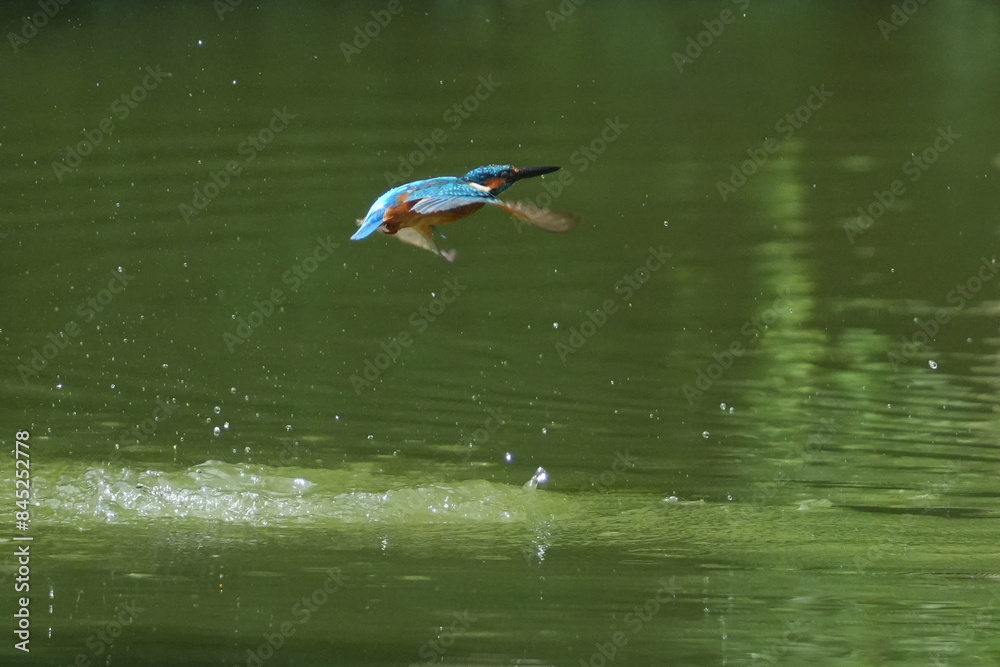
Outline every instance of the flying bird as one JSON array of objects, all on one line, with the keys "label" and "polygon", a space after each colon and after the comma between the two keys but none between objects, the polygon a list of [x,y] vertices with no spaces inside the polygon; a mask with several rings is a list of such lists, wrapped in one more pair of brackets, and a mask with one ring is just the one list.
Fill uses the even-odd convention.
[{"label": "flying bird", "polygon": [[461,177],[440,177],[416,181],[398,186],[381,195],[372,205],[350,240],[361,240],[379,230],[409,244],[426,249],[453,262],[455,258],[455,251],[441,251],[434,242],[433,228],[438,225],[453,223],[472,214],[487,204],[499,207],[518,218],[549,232],[562,233],[572,230],[578,223],[577,217],[542,208],[530,203],[500,200],[497,196],[522,179],[551,173],[558,170],[558,166],[525,167],[519,168],[509,165],[492,164],[476,168]]}]

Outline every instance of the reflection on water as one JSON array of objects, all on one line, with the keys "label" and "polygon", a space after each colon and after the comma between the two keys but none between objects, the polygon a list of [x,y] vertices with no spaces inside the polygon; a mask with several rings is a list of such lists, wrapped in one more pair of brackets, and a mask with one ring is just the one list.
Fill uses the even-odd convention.
[{"label": "reflection on water", "polygon": [[[0,325],[8,431],[31,430],[33,487],[32,660],[56,663],[177,664],[702,664],[988,664],[1000,662],[996,546],[998,364],[996,268],[997,9],[992,3],[924,4],[886,32],[894,8],[877,4],[783,6],[623,3],[546,7],[529,3],[400,5],[234,4],[219,17],[210,2],[129,7],[111,1],[66,5],[9,57],[9,108],[2,128],[4,320]],[[458,174],[491,162],[562,165],[562,172],[519,184],[516,198],[582,215],[579,229],[554,237],[487,210],[446,230],[445,246],[463,251],[452,265],[382,237],[352,244],[355,221],[392,180]],[[1,660],[21,665],[26,657],[5,644]],[[117,621],[116,638],[97,637]]]}]

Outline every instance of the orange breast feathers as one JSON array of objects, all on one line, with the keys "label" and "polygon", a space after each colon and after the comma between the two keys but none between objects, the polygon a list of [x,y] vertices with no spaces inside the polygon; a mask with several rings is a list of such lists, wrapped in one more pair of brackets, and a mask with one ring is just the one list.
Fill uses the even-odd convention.
[{"label": "orange breast feathers", "polygon": [[411,209],[420,199],[404,200],[386,208],[383,218],[386,232],[392,234],[402,228],[418,226],[429,226],[452,223],[469,215],[480,209],[486,203],[474,203],[461,205],[454,208],[429,214],[414,213]]}]

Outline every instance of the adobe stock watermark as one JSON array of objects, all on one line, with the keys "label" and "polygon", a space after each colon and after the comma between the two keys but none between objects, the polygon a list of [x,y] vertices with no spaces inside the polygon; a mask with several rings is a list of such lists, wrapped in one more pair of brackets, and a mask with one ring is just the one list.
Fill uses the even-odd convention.
[{"label": "adobe stock watermark", "polygon": [[235,11],[243,2],[243,0],[213,0],[212,5],[220,21],[224,21],[226,14]]},{"label": "adobe stock watermark", "polygon": [[151,92],[157,88],[164,79],[173,75],[163,72],[158,64],[155,68],[145,67],[146,74],[138,85],[113,100],[109,107],[110,115],[101,119],[96,126],[89,130],[85,129],[80,132],[84,138],[75,145],[67,145],[61,159],[50,164],[58,181],[62,183],[64,175],[72,173],[82,164],[84,158],[93,153],[116,129],[114,118],[120,122],[125,121],[138,104],[146,100]]},{"label": "adobe stock watermark", "polygon": [[[83,330],[80,323],[75,319],[71,319],[55,334],[50,333],[46,335],[48,341],[39,348],[32,349],[30,360],[18,363],[17,370],[24,384],[27,385],[30,380],[38,377],[59,354],[71,344],[73,338],[80,336]],[[77,305],[76,312],[84,324],[90,324],[113,301],[116,295],[121,294],[135,277],[126,273],[120,266],[117,271],[113,270],[105,288],[98,290],[96,294],[85,298]]]},{"label": "adobe stock watermark", "polygon": [[481,447],[488,443],[496,432],[506,423],[507,419],[501,408],[494,409],[492,408],[488,410],[489,416],[481,426],[474,430],[467,444],[463,461],[468,461],[471,457],[474,449]]},{"label": "adobe stock watermark", "polygon": [[[746,499],[736,497],[737,503],[727,504],[724,517],[727,523],[735,529],[737,525],[753,519],[769,507],[780,502],[779,491],[796,477],[795,471],[814,461],[816,456],[834,444],[838,429],[835,421],[827,417],[819,417],[813,421],[801,443],[791,450],[784,460],[797,460],[797,463],[778,463],[770,480],[754,484]],[[807,422],[810,415],[806,414]]]},{"label": "adobe stock watermark", "polygon": [[[747,149],[748,160],[732,165],[728,181],[719,180],[715,185],[723,202],[749,181],[768,160],[771,154],[777,153],[782,144],[771,137],[762,142],[762,147]],[[810,87],[810,95],[803,104],[785,115],[775,123],[775,130],[785,142],[792,138],[797,131],[810,121],[814,112],[819,110],[833,94],[825,88],[825,84],[820,84],[819,89],[815,85]]]},{"label": "adobe stock watermark", "polygon": [[[427,138],[414,140],[418,150],[399,156],[399,165],[396,172],[384,172],[386,182],[391,188],[407,182],[414,172],[415,168],[421,166],[448,138],[447,130],[441,126],[431,131]],[[501,84],[493,79],[492,74],[486,77],[480,76],[476,88],[469,96],[445,109],[441,117],[452,131],[459,129],[465,121],[480,108],[481,103],[489,99]]]},{"label": "adobe stock watermark", "polygon": [[440,662],[445,653],[461,635],[465,634],[478,619],[465,610],[461,613],[453,612],[454,621],[446,626],[442,626],[436,638],[426,642],[418,649],[418,656],[426,660],[428,665]]},{"label": "adobe stock watermark", "polygon": [[383,29],[389,25],[393,17],[403,12],[401,0],[389,0],[384,10],[372,10],[370,14],[374,20],[365,23],[363,28],[359,25],[354,28],[354,36],[351,43],[342,42],[338,45],[348,64],[379,35]]},{"label": "adobe stock watermark", "polygon": [[932,656],[932,664],[936,667],[946,667],[951,664],[951,659],[960,655],[964,649],[983,637],[983,632],[989,637],[995,636],[996,607],[1000,601],[1000,593],[994,585],[990,589],[992,599],[985,607],[978,609],[972,621],[959,630],[954,631],[938,640],[935,644],[944,644],[943,648],[935,652]]},{"label": "adobe stock watermark", "polygon": [[145,419],[130,430],[126,429],[119,434],[119,439],[124,442],[130,439],[141,442],[155,434],[159,424],[169,418],[177,408],[176,404],[171,406],[170,402],[157,398],[151,416]]},{"label": "adobe stock watermark", "polygon": [[555,10],[546,10],[544,15],[551,29],[555,31],[561,23],[566,22],[571,15],[582,5],[587,1],[585,0],[562,0]]},{"label": "adobe stock watermark", "polygon": [[[864,207],[858,207],[858,219],[844,222],[843,228],[849,242],[853,244],[856,238],[870,229],[874,224],[895,202],[897,197],[901,197],[907,192],[907,186],[902,179],[895,179],[884,192],[876,190],[873,194],[874,200]],[[937,136],[928,148],[904,162],[901,169],[904,175],[908,175],[911,183],[918,181],[938,160],[961,136],[953,131],[950,125],[947,129],[938,127]]]},{"label": "adobe stock watermark", "polygon": [[884,40],[888,41],[891,35],[902,27],[910,18],[914,14],[928,1],[926,0],[905,0],[904,2],[892,5],[892,11],[889,16],[888,20],[883,19],[879,19],[876,25]]},{"label": "adobe stock watermark", "polygon": [[923,321],[918,317],[913,319],[918,328],[910,335],[902,337],[899,348],[887,352],[887,357],[894,371],[898,371],[900,366],[912,360],[927,343],[934,339],[941,329],[947,323],[971,301],[976,298],[978,294],[996,275],[1000,266],[985,257],[981,257],[978,269],[965,281],[957,284],[947,293],[945,300],[952,308],[937,308],[933,317]]},{"label": "adobe stock watermark", "polygon": [[[721,11],[716,19],[702,21],[705,29],[687,38],[687,44],[683,53],[676,51],[672,54],[672,59],[679,72],[683,73],[684,66],[693,64],[702,54],[714,44],[716,39],[723,34],[725,27],[735,22],[736,17],[732,10],[726,8]],[[731,0],[737,7],[738,11],[743,12],[750,6],[750,0]]]},{"label": "adobe stock watermark", "polygon": [[635,606],[621,618],[625,628],[621,630],[614,630],[607,641],[599,641],[594,644],[595,649],[588,659],[580,658],[579,663],[581,667],[605,667],[615,660],[620,649],[627,645],[630,636],[635,636],[659,613],[664,606],[672,602],[682,590],[676,583],[676,578],[672,576],[668,579],[664,578],[659,579],[660,586],[653,595],[642,603]]},{"label": "adobe stock watermark", "polygon": [[414,336],[422,334],[468,287],[455,279],[446,279],[440,295],[434,294],[427,304],[414,311],[408,318],[410,329],[403,329],[387,343],[380,343],[381,352],[372,359],[367,357],[361,370],[351,375],[349,379],[357,395],[364,389],[372,387],[374,382],[380,378],[383,372],[396,362],[404,350],[409,348],[415,340]]},{"label": "adobe stock watermark", "polygon": [[286,640],[294,635],[300,626],[306,624],[329,600],[344,584],[345,576],[338,567],[327,571],[328,578],[308,596],[304,596],[290,607],[288,618],[279,624],[275,630],[263,633],[263,642],[254,649],[248,649],[246,659],[241,663],[237,663],[232,667],[263,667],[283,646]]},{"label": "adobe stock watermark", "polygon": [[251,163],[279,134],[288,128],[289,122],[297,116],[288,112],[286,106],[279,111],[276,107],[272,109],[272,115],[267,124],[252,135],[248,135],[237,147],[237,152],[243,159],[243,164],[236,160],[229,160],[223,169],[209,172],[209,178],[202,184],[194,183],[191,204],[179,203],[178,210],[185,222],[190,222],[191,218],[203,211],[243,170],[243,165]]},{"label": "adobe stock watermark", "polygon": [[796,619],[785,624],[786,629],[779,639],[769,648],[762,652],[754,652],[749,655],[753,664],[775,664],[785,657],[792,647],[805,643],[803,632],[806,626],[803,621]]},{"label": "adobe stock watermark", "polygon": [[[620,121],[620,115],[614,118],[606,117],[603,127],[595,137],[586,143],[581,145],[569,155],[567,161],[576,171],[566,167],[556,172],[549,178],[542,177],[541,181],[544,192],[525,200],[539,208],[546,209],[564,192],[567,187],[575,182],[576,175],[584,173],[611,145],[620,138],[623,132],[629,125]],[[511,220],[519,234],[527,226],[532,224],[512,216]]]},{"label": "adobe stock watermark", "polygon": [[600,473],[600,475],[591,476],[589,485],[581,486],[579,490],[582,493],[603,493],[608,491],[615,483],[624,478],[629,469],[634,468],[638,460],[637,458],[629,454],[628,450],[623,451],[616,451],[614,460],[609,468]]},{"label": "adobe stock watermark", "polygon": [[[285,303],[287,299],[286,293],[281,288],[274,288],[263,300],[254,299],[254,309],[244,318],[235,314],[233,318],[236,322],[235,333],[223,332],[222,340],[230,354],[240,345],[246,343],[259,328],[279,310],[279,306]],[[296,262],[282,274],[282,282],[289,287],[291,293],[296,292],[318,270],[319,266],[332,255],[332,251],[340,247],[338,243],[332,241],[332,235],[316,238],[316,244],[310,254],[300,261]]]},{"label": "adobe stock watermark", "polygon": [[894,563],[900,560],[907,555],[907,546],[909,542],[907,532],[912,528],[918,517],[911,513],[901,515],[898,520],[892,522],[884,529],[871,534],[876,538],[866,542],[864,536],[860,536],[855,540],[854,547],[864,549],[858,552],[852,560],[856,574],[877,576],[879,573],[871,570],[875,565],[886,558],[891,558]]},{"label": "adobe stock watermark", "polygon": [[91,664],[92,658],[98,658],[106,653],[110,654],[110,650],[114,643],[124,632],[146,609],[138,607],[135,601],[120,604],[114,618],[89,635],[85,642],[88,651],[78,653],[70,665],[85,666]]},{"label": "adobe stock watermark", "polygon": [[885,573],[874,568],[879,562],[889,559],[891,569],[898,568],[901,561],[910,555],[908,546],[911,540],[911,531],[919,528],[928,512],[932,517],[941,507],[939,498],[946,496],[957,486],[957,481],[965,471],[953,460],[942,461],[945,468],[919,488],[920,493],[912,500],[913,504],[884,527],[860,535],[855,546],[864,550],[857,553],[852,560],[858,574],[880,577]]},{"label": "adobe stock watermark", "polygon": [[619,304],[626,304],[643,285],[650,280],[653,274],[664,266],[671,254],[663,252],[663,244],[656,248],[650,246],[645,260],[635,269],[626,273],[614,284],[613,291],[620,297],[617,301],[613,299],[605,299],[598,308],[592,311],[586,311],[586,318],[577,325],[571,327],[568,336],[556,342],[555,349],[564,365],[570,356],[580,350],[608,321],[610,316],[618,312]]},{"label": "adobe stock watermark", "polygon": [[788,300],[789,291],[785,290],[783,294],[779,295],[770,306],[744,323],[740,329],[741,337],[734,340],[721,352],[712,353],[713,360],[703,368],[699,369],[693,382],[683,384],[682,390],[690,406],[707,391],[732,367],[735,361],[746,353],[754,342],[760,340],[768,327],[780,319],[782,312],[791,312],[794,308]]},{"label": "adobe stock watermark", "polygon": [[18,33],[8,32],[7,38],[15,54],[37,35],[39,30],[47,26],[50,20],[56,17],[64,5],[69,4],[70,0],[41,0],[36,4],[42,10],[23,17],[20,31]]}]

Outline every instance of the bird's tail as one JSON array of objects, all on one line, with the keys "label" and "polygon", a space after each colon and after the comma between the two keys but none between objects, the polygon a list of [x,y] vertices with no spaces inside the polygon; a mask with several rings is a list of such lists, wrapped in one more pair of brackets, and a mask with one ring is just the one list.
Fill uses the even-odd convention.
[{"label": "bird's tail", "polygon": [[526,202],[514,201],[503,201],[498,199],[492,202],[518,218],[528,222],[546,231],[553,233],[564,233],[572,230],[578,225],[579,221],[578,217],[570,214],[566,214],[539,207]]}]

